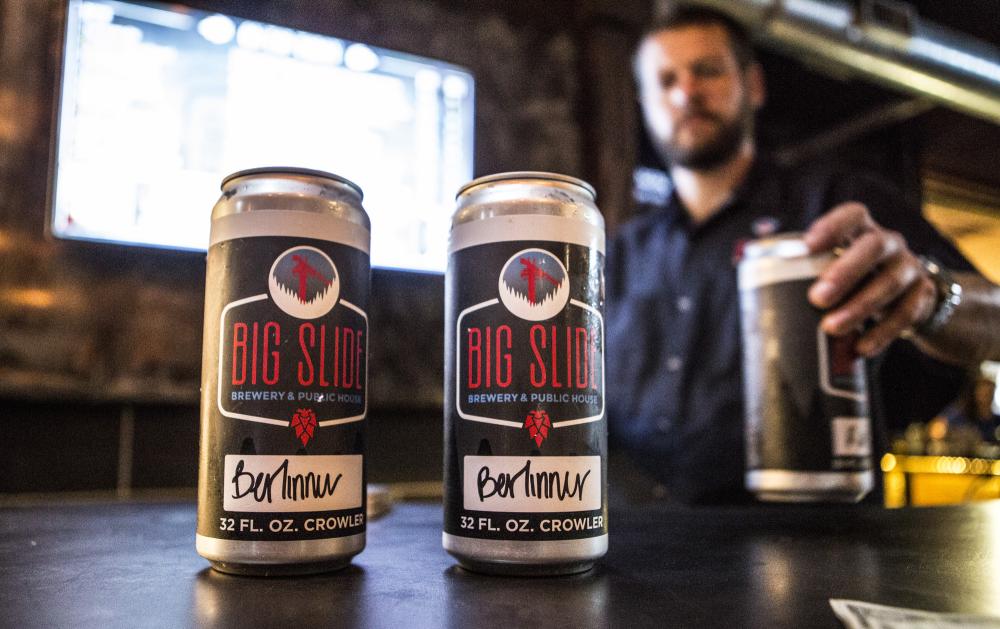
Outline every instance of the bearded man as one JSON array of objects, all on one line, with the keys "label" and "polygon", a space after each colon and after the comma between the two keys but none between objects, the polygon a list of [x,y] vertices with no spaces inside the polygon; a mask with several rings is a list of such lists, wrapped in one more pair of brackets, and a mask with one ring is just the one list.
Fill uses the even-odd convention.
[{"label": "bearded man", "polygon": [[[746,34],[727,16],[699,7],[681,7],[651,28],[640,42],[633,63],[646,129],[668,172],[672,190],[666,202],[623,225],[608,248],[607,332],[608,414],[611,438],[666,487],[669,497],[686,502],[740,501],[747,498],[743,485],[744,463],[743,410],[738,296],[734,259],[743,241],[778,231],[801,231],[812,253],[843,247],[843,251],[809,289],[810,302],[825,311],[822,326],[830,335],[845,335],[872,321],[855,347],[868,360],[871,405],[876,427],[876,455],[885,443],[885,425],[922,409],[928,419],[954,397],[964,373],[953,365],[974,364],[1000,353],[1000,291],[973,272],[968,262],[921,217],[920,208],[907,203],[893,187],[875,177],[828,168],[784,169],[757,153],[753,118],[766,99],[764,79]],[[954,308],[954,285],[962,287],[961,302]],[[935,258],[936,267],[914,252]]]}]

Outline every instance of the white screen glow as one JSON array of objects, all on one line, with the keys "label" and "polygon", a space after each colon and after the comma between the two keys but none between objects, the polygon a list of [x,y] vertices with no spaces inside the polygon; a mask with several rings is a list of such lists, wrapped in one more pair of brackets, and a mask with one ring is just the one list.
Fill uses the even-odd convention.
[{"label": "white screen glow", "polygon": [[197,250],[207,246],[210,213],[223,176],[245,168],[280,165],[312,168],[340,174],[361,186],[372,225],[372,262],[375,266],[441,272],[445,267],[448,227],[455,191],[472,177],[473,79],[470,73],[450,64],[279,26],[191,10],[171,11],[168,5],[95,0],[70,0],[62,79],[51,229],[59,237]]}]

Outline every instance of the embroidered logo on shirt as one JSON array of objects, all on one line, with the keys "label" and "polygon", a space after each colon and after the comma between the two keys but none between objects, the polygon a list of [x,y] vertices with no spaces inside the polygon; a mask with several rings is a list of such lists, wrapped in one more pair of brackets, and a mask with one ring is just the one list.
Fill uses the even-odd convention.
[{"label": "embroidered logo on shirt", "polygon": [[780,230],[781,226],[779,219],[771,216],[759,217],[753,221],[751,230],[755,238],[760,238],[772,235],[776,233]]}]

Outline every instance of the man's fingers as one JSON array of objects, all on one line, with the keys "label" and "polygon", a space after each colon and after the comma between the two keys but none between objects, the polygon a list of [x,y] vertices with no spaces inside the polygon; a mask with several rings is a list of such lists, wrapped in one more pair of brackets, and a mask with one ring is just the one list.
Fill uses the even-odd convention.
[{"label": "man's fingers", "polygon": [[813,223],[802,237],[812,253],[830,250],[852,240],[864,231],[877,227],[870,215],[867,208],[862,203],[850,202],[836,206]]},{"label": "man's fingers", "polygon": [[870,357],[880,353],[886,349],[890,343],[900,336],[903,332],[922,322],[928,315],[935,299],[935,289],[933,283],[924,277],[920,282],[916,283],[894,306],[890,312],[876,325],[866,332],[857,343],[856,350],[859,354]]},{"label": "man's fingers", "polygon": [[823,320],[824,331],[836,335],[845,334],[861,325],[867,320],[879,315],[884,315],[883,310],[907,292],[920,277],[920,270],[912,256],[896,256],[885,265],[863,285],[861,289],[843,304],[827,314]]},{"label": "man's fingers", "polygon": [[924,320],[933,307],[936,291],[933,282],[925,275],[917,258],[911,253],[905,240],[899,233],[886,230],[875,222],[863,203],[849,202],[835,207],[813,223],[803,237],[812,254],[843,247],[842,251],[819,276],[810,288],[808,296],[811,303],[820,309],[831,309],[822,320],[823,331],[833,335],[844,335],[872,320],[877,321],[862,337],[856,348],[859,353],[870,356],[883,351],[892,341]]},{"label": "man's fingers", "polygon": [[[872,273],[878,266],[889,262],[906,250],[905,240],[898,234],[881,230],[867,231],[858,238],[836,259],[821,274],[809,291],[809,299],[818,308],[829,308],[843,299],[864,278]],[[902,290],[901,286],[892,296],[893,300]],[[885,299],[882,304],[887,303],[892,299]]]}]

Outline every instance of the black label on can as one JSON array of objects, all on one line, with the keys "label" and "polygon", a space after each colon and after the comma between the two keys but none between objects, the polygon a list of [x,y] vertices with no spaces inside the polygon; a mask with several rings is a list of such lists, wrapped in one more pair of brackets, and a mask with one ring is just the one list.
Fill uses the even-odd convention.
[{"label": "black label on can", "polygon": [[866,471],[871,469],[871,439],[863,359],[853,350],[858,336],[831,337],[820,329],[821,313],[807,304],[806,295],[813,278],[764,285],[741,293],[743,315],[745,375],[747,399],[747,470],[782,470],[811,472]]},{"label": "black label on can", "polygon": [[446,286],[445,421],[445,531],[451,535],[496,540],[553,540],[588,538],[606,534],[606,446],[603,297],[603,253],[577,244],[542,241],[518,241],[484,244],[460,249],[451,255]]},{"label": "black label on can", "polygon": [[202,436],[200,470],[198,534],[227,540],[278,541],[334,538],[358,534],[365,530],[365,474],[364,453],[366,436],[369,261],[367,253],[353,247],[317,239],[282,237],[247,237],[220,242],[209,248],[202,390]]}]

